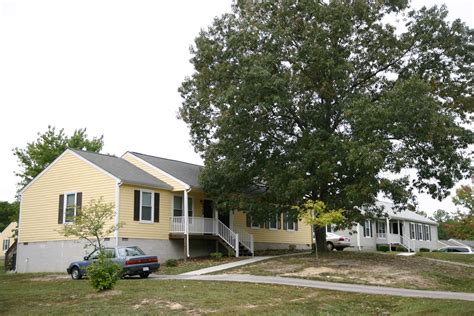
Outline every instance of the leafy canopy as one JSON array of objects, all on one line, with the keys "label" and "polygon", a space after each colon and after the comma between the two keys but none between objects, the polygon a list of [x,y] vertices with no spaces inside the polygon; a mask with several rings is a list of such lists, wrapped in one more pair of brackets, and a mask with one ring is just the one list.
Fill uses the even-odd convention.
[{"label": "leafy canopy", "polygon": [[16,202],[10,203],[6,201],[0,201],[0,232],[1,232],[12,222],[18,222],[19,202]]},{"label": "leafy canopy", "polygon": [[99,152],[103,147],[103,136],[95,137],[89,139],[85,129],[76,129],[71,137],[64,133],[64,128],[57,131],[55,127],[48,126],[48,130],[43,133],[38,133],[38,137],[35,141],[28,143],[25,148],[14,148],[12,153],[16,156],[19,163],[20,170],[14,174],[20,178],[18,185],[20,189],[25,186],[68,148],[92,151],[93,152]]},{"label": "leafy canopy", "polygon": [[114,214],[114,203],[105,203],[102,198],[97,200],[93,199],[85,206],[77,210],[77,214],[74,219],[73,223],[64,225],[62,229],[63,235],[67,237],[76,237],[87,242],[86,247],[90,246],[95,250],[103,251],[104,245],[104,240],[120,228],[123,224],[113,224]]},{"label": "leafy canopy", "polygon": [[[179,90],[183,99],[179,117],[188,124],[193,145],[206,162],[201,181],[207,193],[229,208],[236,207],[254,214],[290,209],[294,205],[303,205],[306,200],[323,201],[328,210],[344,209],[348,223],[358,216],[360,208],[376,211],[375,202],[381,193],[399,205],[407,203],[414,189],[440,199],[446,197],[455,183],[469,175],[472,155],[467,149],[473,140],[473,132],[469,128],[473,106],[474,31],[459,20],[446,22],[447,11],[444,6],[411,10],[407,1],[378,1],[374,4],[355,0],[324,3],[320,1],[238,1],[232,12],[215,19],[210,27],[200,32],[191,51],[194,73],[183,82]],[[399,175],[402,169],[412,169],[417,174],[413,180]],[[388,16],[393,16],[404,23],[403,28],[397,28]]]}]

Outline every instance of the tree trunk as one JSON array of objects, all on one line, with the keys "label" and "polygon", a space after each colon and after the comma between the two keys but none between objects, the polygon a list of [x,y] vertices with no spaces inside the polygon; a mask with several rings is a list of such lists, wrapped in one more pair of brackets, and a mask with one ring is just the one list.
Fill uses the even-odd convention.
[{"label": "tree trunk", "polygon": [[314,225],[314,229],[316,242],[316,248],[319,253],[328,252],[326,244],[326,229],[324,226],[322,227]]}]

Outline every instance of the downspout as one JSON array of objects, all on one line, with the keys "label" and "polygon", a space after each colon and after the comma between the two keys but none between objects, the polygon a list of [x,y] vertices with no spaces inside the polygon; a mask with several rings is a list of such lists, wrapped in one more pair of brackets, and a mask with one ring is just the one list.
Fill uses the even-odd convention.
[{"label": "downspout", "polygon": [[114,233],[115,241],[115,246],[117,247],[119,244],[119,234],[118,229],[119,221],[120,201],[120,188],[122,184],[122,182],[121,181],[117,181],[116,185],[115,196],[115,220],[114,224],[116,227],[117,228]]},{"label": "downspout", "polygon": [[189,246],[189,220],[188,201],[188,194],[191,190],[192,189],[188,186],[184,191],[183,189],[183,199],[184,199],[183,203],[183,207],[185,215],[184,214],[185,222],[185,226],[186,244],[186,255],[189,259],[190,255]]}]

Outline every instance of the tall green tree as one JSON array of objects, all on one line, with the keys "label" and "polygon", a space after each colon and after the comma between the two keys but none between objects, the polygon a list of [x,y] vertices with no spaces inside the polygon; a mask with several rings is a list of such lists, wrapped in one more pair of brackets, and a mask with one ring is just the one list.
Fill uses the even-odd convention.
[{"label": "tall green tree", "polygon": [[85,128],[75,130],[71,136],[66,135],[63,128],[57,131],[55,127],[48,126],[47,132],[42,133],[38,133],[38,137],[35,141],[28,143],[25,148],[21,148],[17,147],[13,149],[13,153],[16,157],[18,161],[20,170],[14,174],[19,177],[18,187],[20,190],[25,186],[40,173],[61,154],[68,148],[99,152],[103,147],[103,136],[95,137],[89,139]]},{"label": "tall green tree", "polygon": [[11,222],[16,221],[18,222],[19,203],[17,202],[10,203],[6,201],[0,201],[0,232],[4,230]]},{"label": "tall green tree", "polygon": [[456,194],[453,198],[454,205],[455,204],[463,207],[467,210],[458,210],[456,215],[452,220],[447,222],[444,226],[447,231],[448,235],[452,238],[462,239],[466,239],[470,240],[474,239],[474,195],[473,190],[471,186],[464,185],[456,190]]},{"label": "tall green tree", "polygon": [[[302,205],[307,199],[324,202],[328,210],[344,209],[348,223],[360,217],[361,207],[374,212],[381,211],[374,204],[380,193],[390,198],[399,206],[406,204],[414,189],[440,199],[445,198],[455,183],[469,174],[471,157],[468,147],[473,141],[473,132],[465,127],[470,125],[473,106],[474,31],[459,20],[448,22],[446,18],[448,12],[444,6],[412,10],[406,0],[378,1],[372,4],[365,0],[345,1],[332,0],[327,3],[320,1],[238,1],[231,12],[215,19],[210,27],[200,32],[191,51],[194,73],[183,82],[179,90],[183,99],[179,114],[188,125],[195,150],[201,154],[206,164],[200,180],[205,190],[229,208],[238,207],[258,218],[270,212],[288,210],[293,205]],[[323,227],[315,227],[320,249],[324,249],[325,231]],[[400,175],[401,169],[412,169],[417,173],[414,181]],[[403,21],[403,28],[399,28],[390,21]]]}]

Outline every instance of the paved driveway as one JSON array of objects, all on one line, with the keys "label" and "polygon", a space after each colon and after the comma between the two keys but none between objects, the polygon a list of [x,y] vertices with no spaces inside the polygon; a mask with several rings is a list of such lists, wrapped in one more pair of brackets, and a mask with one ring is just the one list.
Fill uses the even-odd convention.
[{"label": "paved driveway", "polygon": [[450,299],[470,301],[474,301],[474,293],[453,292],[406,289],[377,286],[361,285],[342,283],[337,283],[302,279],[281,277],[265,276],[258,276],[243,274],[221,274],[217,275],[151,275],[150,280],[192,280],[207,281],[230,282],[243,282],[248,283],[271,284],[306,287],[330,290],[352,292],[356,293],[373,294],[397,296],[410,297],[431,298],[436,299]]}]

